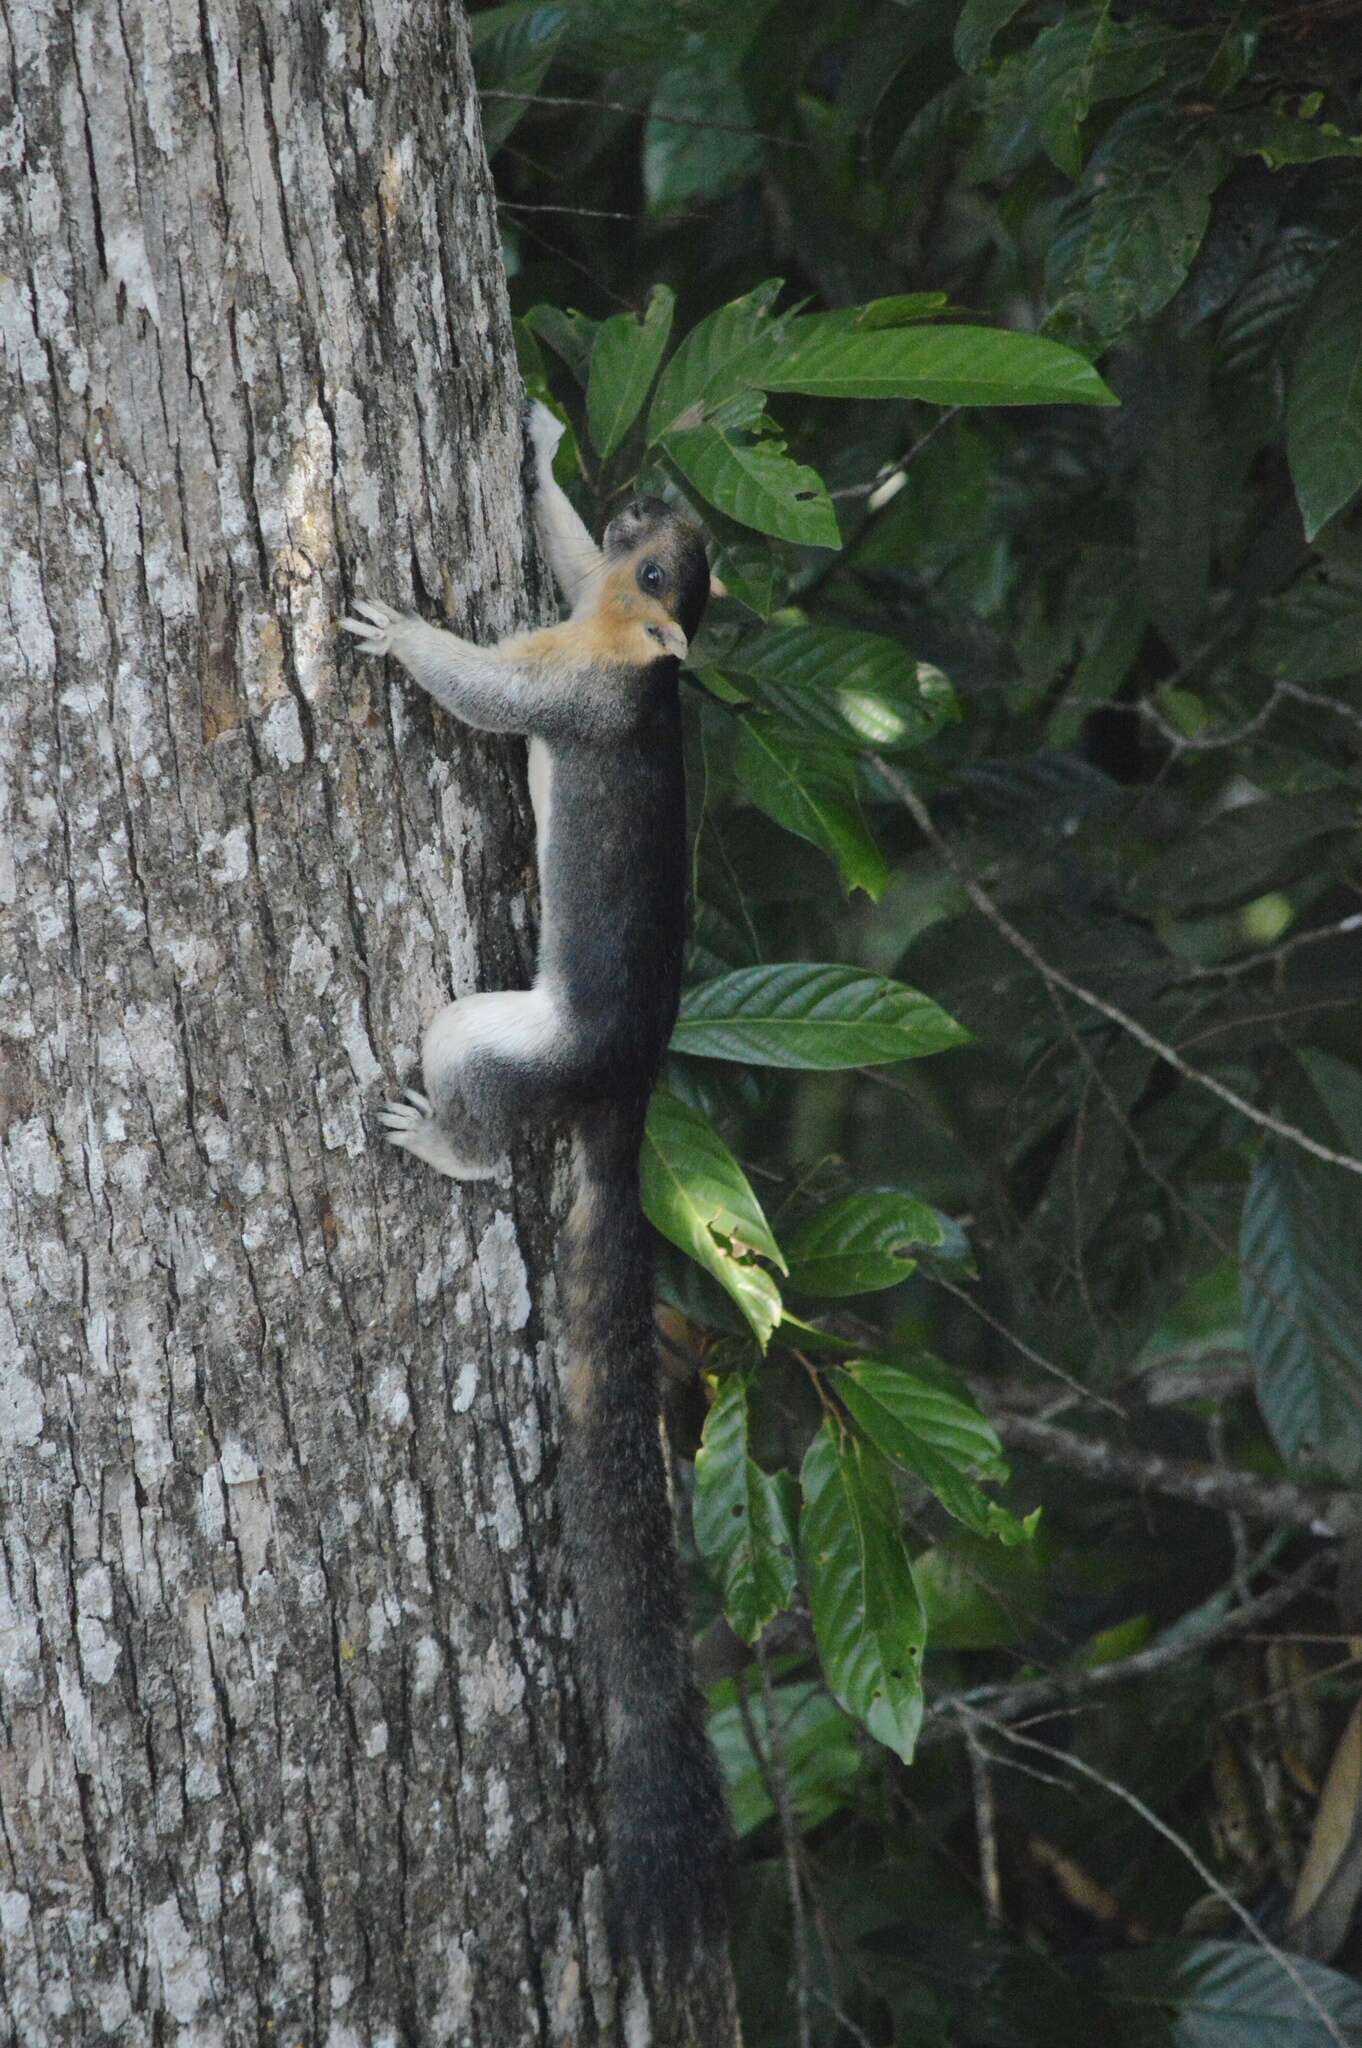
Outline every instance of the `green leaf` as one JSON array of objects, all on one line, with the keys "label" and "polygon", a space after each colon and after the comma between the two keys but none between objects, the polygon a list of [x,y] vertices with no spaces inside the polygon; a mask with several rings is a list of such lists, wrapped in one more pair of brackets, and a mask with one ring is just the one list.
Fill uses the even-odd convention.
[{"label": "green leaf", "polygon": [[827,1071],[926,1056],[967,1042],[968,1034],[924,995],[897,982],[851,967],[832,964],[786,963],[741,969],[685,990],[672,1042],[678,1051],[755,1065]]},{"label": "green leaf", "polygon": [[805,1458],[801,1475],[804,1503],[800,1532],[815,1636],[822,1666],[835,1698],[880,1741],[910,1762],[922,1718],[921,1656],[926,1637],[924,1614],[913,1580],[888,1465],[874,1448],[852,1435],[842,1436],[834,1420],[824,1421]]},{"label": "green leaf", "polygon": [[618,448],[641,409],[670,336],[676,296],[666,285],[653,285],[642,320],[629,313],[614,316],[601,324],[592,347],[587,394],[587,411],[592,441],[601,459],[606,461]]},{"label": "green leaf", "polygon": [[1170,46],[1179,39],[1156,25],[1133,21],[1112,21],[1109,4],[1074,11],[1040,33],[1031,49],[1024,84],[1026,104],[1052,162],[1075,179],[1082,169],[1081,126],[1093,105],[1105,100],[1132,96],[1161,75]]},{"label": "green leaf", "polygon": [[1066,234],[1061,226],[1055,237],[1046,278],[1052,292],[1087,327],[1108,341],[1133,323],[1150,320],[1179,289],[1202,242],[1209,221],[1211,195],[1224,177],[1230,159],[1215,139],[1165,117],[1159,109],[1140,106],[1120,118],[1091,159],[1084,177],[1083,201]]},{"label": "green leaf", "polygon": [[1113,406],[1118,401],[1088,360],[1073,350],[1043,337],[1001,329],[968,326],[891,328],[854,333],[826,332],[818,315],[790,322],[785,338],[775,346],[762,378],[763,389],[837,398],[917,399],[944,406],[1020,406],[1061,403]]},{"label": "green leaf", "polygon": [[[1294,1954],[1289,1974],[1276,1956],[1254,1942],[1209,1940],[1192,1943],[1167,1942],[1106,1957],[1102,1962],[1103,1988],[1116,2011],[1124,2042],[1128,2025],[1138,2029],[1131,2040],[1175,2043],[1177,2048],[1298,2048],[1354,2048],[1362,2044],[1362,1991],[1351,1977]],[[1166,2015],[1174,2031],[1149,2033],[1156,2015]]]},{"label": "green leaf", "polygon": [[1026,1641],[1044,1609],[1046,1581],[1036,1543],[1024,1543],[1007,1547],[958,1528],[947,1539],[913,1558],[913,1572],[927,1618],[929,1640],[935,1649],[973,1650],[1016,1646]]},{"label": "green leaf", "polygon": [[[958,712],[948,680],[933,666],[915,661],[900,644],[889,637],[835,626],[782,626],[745,642],[715,665],[717,671],[765,709],[774,713],[799,737],[854,749],[904,750],[922,743]],[[711,671],[703,667],[700,677],[709,684]]]},{"label": "green leaf", "polygon": [[1026,5],[1026,0],[965,0],[954,33],[954,52],[961,69],[969,73],[980,69],[989,56],[995,35]]},{"label": "green leaf", "polygon": [[1275,601],[1261,606],[1249,655],[1254,665],[1271,677],[1307,684],[1327,682],[1362,671],[1362,581],[1347,579],[1332,583],[1311,574]]},{"label": "green leaf", "polygon": [[756,1260],[759,1255],[785,1271],[785,1262],[760,1205],[739,1164],[702,1113],[659,1089],[650,1103],[641,1160],[641,1189],[644,1210],[656,1229],[708,1271],[738,1304],[763,1349],[781,1318],[780,1296],[773,1278]]},{"label": "green leaf", "polygon": [[[564,34],[571,11],[567,5],[511,4],[474,15],[470,25],[485,148],[490,159],[526,112],[545,75]],[[490,99],[485,96],[492,90],[525,97]]]},{"label": "green leaf", "polygon": [[753,134],[738,132],[752,127],[752,112],[731,68],[699,42],[690,55],[663,75],[652,98],[652,115],[644,129],[642,152],[643,182],[649,206],[654,213],[717,197],[746,179],[761,163],[761,144]]},{"label": "green leaf", "polygon": [[945,1236],[941,1219],[932,1207],[908,1195],[892,1190],[864,1191],[828,1204],[800,1226],[787,1246],[791,1284],[801,1292],[830,1297],[867,1293],[898,1284],[914,1270],[915,1260],[909,1255],[914,1247],[939,1245]]},{"label": "green leaf", "polygon": [[661,449],[702,496],[735,522],[782,539],[806,545],[840,548],[841,540],[835,512],[819,474],[787,457],[783,442],[770,438],[740,438],[716,425],[706,424],[685,431],[671,430],[660,443]]},{"label": "green leaf", "polygon": [[1238,154],[1257,154],[1274,171],[1289,165],[1311,163],[1334,158],[1362,156],[1362,135],[1349,135],[1332,123],[1303,117],[1299,111],[1291,112],[1292,101],[1282,97],[1269,108],[1254,109],[1239,116],[1228,126],[1228,140]]},{"label": "green leaf", "polygon": [[591,358],[599,323],[575,311],[563,309],[544,303],[532,307],[524,316],[525,325],[560,356],[582,386],[587,384]]},{"label": "green leaf", "polygon": [[1213,424],[1206,401],[1203,357],[1194,345],[1165,359],[1161,381],[1161,415],[1150,438],[1136,481],[1134,500],[1142,589],[1155,623],[1179,656],[1186,661],[1205,622],[1209,601],[1216,493],[1224,489]]},{"label": "green leaf", "polygon": [[1324,277],[1310,309],[1291,376],[1287,404],[1288,458],[1308,541],[1313,540],[1324,524],[1347,505],[1362,484],[1362,233],[1356,233],[1343,245]]},{"label": "green leaf", "polygon": [[[856,1779],[864,1774],[865,1760],[854,1727],[820,1682],[811,1680],[776,1687],[774,1694],[776,1732],[798,1828],[811,1829],[846,1804]],[[722,1705],[709,1718],[709,1734],[723,1772],[734,1831],[741,1840],[772,1816],[769,1758],[772,1734],[764,1701],[759,1696]],[[749,1723],[762,1754],[754,1757],[748,1734]]]},{"label": "green leaf", "polygon": [[923,1481],[951,1514],[979,1535],[998,1535],[1008,1542],[1022,1541],[1024,1527],[971,1483],[972,1476],[1004,1480],[1008,1472],[995,1431],[973,1405],[927,1378],[877,1359],[862,1359],[837,1369],[835,1389],[860,1427],[885,1456]]},{"label": "green leaf", "polygon": [[782,287],[782,280],[773,279],[723,307],[697,325],[683,341],[662,373],[649,415],[648,436],[655,443],[675,427],[699,425],[711,409],[725,399],[762,387],[762,370],[783,323],[772,315],[771,308]]},{"label": "green leaf", "polygon": [[722,1594],[725,1614],[735,1633],[753,1644],[766,1625],[792,1602],[796,1585],[795,1525],[797,1506],[795,1482],[789,1473],[768,1474],[755,1463],[748,1451],[747,1376],[735,1373],[724,1378],[706,1419],[702,1445],[696,1457],[693,1517],[697,1545]]},{"label": "green leaf", "polygon": [[[1362,1278],[1357,1249],[1362,1239],[1362,1183],[1348,1171],[1321,1163],[1280,1141],[1270,1138],[1259,1157],[1244,1205],[1241,1248],[1246,1333],[1256,1369],[1258,1398],[1266,1422],[1283,1455],[1315,1458],[1352,1483],[1362,1480]],[[1362,1148],[1362,1075],[1329,1054],[1305,1054],[1283,1111],[1324,1142],[1354,1157]]]},{"label": "green leaf", "polygon": [[860,888],[877,901],[887,882],[887,868],[861,814],[856,787],[856,763],[848,756],[809,745],[791,736],[771,719],[741,718],[734,754],[734,773],[758,807],[776,822],[830,854],[837,865],[845,890]]},{"label": "green leaf", "polygon": [[[1164,908],[1185,916],[1242,904],[1294,873],[1305,851],[1323,837],[1358,826],[1358,799],[1343,789],[1323,788],[1234,806],[1182,837],[1173,848],[1134,876],[1129,889],[1133,904]],[[1316,867],[1324,865],[1324,850],[1309,855]]]}]

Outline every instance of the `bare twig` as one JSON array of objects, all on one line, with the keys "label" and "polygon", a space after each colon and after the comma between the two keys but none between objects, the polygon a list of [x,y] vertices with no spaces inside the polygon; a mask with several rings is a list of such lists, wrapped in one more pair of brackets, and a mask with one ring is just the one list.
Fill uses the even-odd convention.
[{"label": "bare twig", "polygon": [[963,1724],[971,1770],[979,1860],[980,1882],[988,1925],[996,1928],[1002,1925],[1003,1918],[996,1825],[996,1808],[988,1753],[979,1740],[975,1720],[966,1708],[960,1707],[957,1712]]},{"label": "bare twig", "polygon": [[975,1712],[985,1708],[997,1720],[1015,1721],[1074,1707],[1123,1685],[1155,1674],[1184,1661],[1204,1655],[1210,1647],[1249,1632],[1289,1606],[1321,1578],[1332,1561],[1331,1552],[1319,1552],[1288,1577],[1253,1600],[1199,1630],[1165,1632],[1162,1640],[1140,1651],[1089,1670],[1056,1673],[1044,1679],[985,1685],[940,1698],[928,1708],[934,1721],[957,1716],[959,1708]]},{"label": "bare twig", "polygon": [[1011,1745],[1045,1756],[1094,1783],[1134,1811],[1190,1864],[1206,1887],[1229,1908],[1248,1933],[1281,1970],[1316,2017],[1336,2048],[1348,2048],[1343,2035],[1302,1973],[1297,1961],[1269,1938],[1250,1912],[1199,1856],[1192,1846],[1142,1799],[1118,1781],[1107,1776],[1082,1757],[1012,1729],[983,1715],[975,1717]]},{"label": "bare twig", "polygon": [[584,96],[550,95],[505,89],[484,89],[478,95],[484,100],[511,100],[544,107],[585,109],[615,112],[666,125],[674,125],[734,134],[805,152],[811,151],[813,145],[801,139],[758,129],[749,125],[700,116],[666,113],[649,106],[635,106],[619,101]]},{"label": "bare twig", "polygon": [[1362,1176],[1362,1160],[1324,1145],[1298,1126],[1262,1110],[1232,1088],[1184,1060],[1174,1047],[1156,1036],[1134,1018],[1046,961],[1024,934],[1015,927],[963,865],[934,824],[927,809],[905,777],[877,755],[870,756],[874,765],[908,810],[935,851],[955,873],[975,907],[1051,988],[1059,988],[1113,1023],[1189,1081],[1216,1096],[1257,1127],[1267,1131],[1325,1162]]},{"label": "bare twig", "polygon": [[954,1282],[934,1270],[931,1275],[932,1284],[938,1286],[968,1307],[975,1315],[1044,1372],[1062,1384],[1083,1401],[1103,1407],[1124,1420],[1126,1412],[1111,1398],[1085,1385],[1055,1362],[1047,1358]]},{"label": "bare twig", "polygon": [[1038,1419],[991,1408],[989,1417],[1003,1443],[1103,1482],[1157,1492],[1211,1510],[1242,1515],[1254,1521],[1298,1527],[1320,1537],[1340,1537],[1362,1528],[1362,1499],[1355,1494],[1306,1488],[1286,1479],[1272,1479],[1216,1465],[1128,1450],[1096,1438],[1081,1436]]}]

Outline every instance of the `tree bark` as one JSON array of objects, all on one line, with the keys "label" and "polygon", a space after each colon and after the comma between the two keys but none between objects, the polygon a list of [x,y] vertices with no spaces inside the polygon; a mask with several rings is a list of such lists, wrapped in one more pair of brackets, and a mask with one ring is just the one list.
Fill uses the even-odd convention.
[{"label": "tree bark", "polygon": [[529,616],[518,380],[462,15],[439,0],[85,3],[72,15],[5,0],[8,108],[0,107],[0,340],[4,373],[0,562],[8,613],[0,688],[0,1256],[0,2038],[15,2044],[296,2044],[348,2048],[733,2042],[727,1963],[707,1956],[693,1990],[669,1996],[617,1971],[605,1947],[593,1793],[596,1737],[584,1714],[551,1484],[558,1429],[549,1145],[528,1143],[513,1181],[455,1190],[376,1142],[374,1104],[414,1074],[422,1022],[453,990],[524,985],[533,969],[530,852],[519,753],[434,718],[417,692],[338,647],[334,620],[356,589],[447,614],[472,638],[493,638]]}]

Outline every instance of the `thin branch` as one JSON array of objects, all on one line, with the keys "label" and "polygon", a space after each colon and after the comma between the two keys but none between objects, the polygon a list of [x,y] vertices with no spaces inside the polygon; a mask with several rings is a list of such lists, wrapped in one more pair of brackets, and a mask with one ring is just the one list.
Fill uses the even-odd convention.
[{"label": "thin branch", "polygon": [[1285,685],[1277,684],[1257,712],[1239,727],[1227,732],[1203,735],[1186,735],[1170,724],[1154,703],[1147,699],[1140,700],[1136,707],[1140,715],[1151,725],[1176,754],[1217,751],[1235,748],[1261,730],[1266,724],[1285,694]]},{"label": "thin branch", "polygon": [[1330,925],[1315,928],[1292,936],[1271,947],[1237,960],[1208,965],[1190,965],[1168,985],[1175,987],[1198,980],[1231,978],[1283,960],[1302,948],[1362,930],[1362,913],[1354,913]]},{"label": "thin branch", "polygon": [[547,107],[586,109],[615,112],[659,123],[734,134],[809,153],[814,146],[801,139],[761,130],[749,125],[699,116],[665,113],[650,107],[640,107],[609,99],[563,95],[549,95],[505,89],[484,89],[478,96],[485,100],[509,100]]},{"label": "thin branch", "polygon": [[755,1649],[766,1716],[770,1782],[779,1821],[789,1897],[796,1972],[796,2020],[798,2048],[812,2048],[811,1994],[812,1990],[812,1963],[799,1865],[799,1841],[768,1659],[760,1639]]},{"label": "thin branch", "polygon": [[984,1900],[986,1920],[990,1927],[997,1928],[1003,1924],[1003,1916],[996,1825],[996,1807],[988,1753],[980,1742],[974,1719],[966,1709],[959,1708],[958,1713],[964,1727],[971,1772],[979,1859],[980,1882]]},{"label": "thin branch", "polygon": [[1116,1401],[1083,1383],[1053,1361],[1048,1359],[963,1289],[936,1270],[930,1274],[931,1284],[939,1287],[965,1305],[982,1321],[1048,1375],[1058,1381],[1084,1402],[1104,1407],[1124,1421],[1125,1412]]},{"label": "thin branch", "polygon": [[1286,1479],[1275,1479],[1192,1460],[1126,1450],[1108,1442],[1079,1435],[1032,1417],[1011,1414],[994,1408],[989,1417],[1003,1443],[1102,1482],[1156,1492],[1210,1510],[1239,1514],[1256,1521],[1302,1528],[1319,1537],[1341,1537],[1362,1529],[1362,1500],[1355,1494],[1311,1489]]},{"label": "thin branch", "polygon": [[1010,921],[964,866],[935,826],[928,811],[904,776],[877,755],[869,758],[906,807],[938,855],[957,876],[972,903],[1051,988],[1059,988],[1119,1027],[1187,1080],[1215,1095],[1248,1121],[1325,1162],[1362,1176],[1362,1160],[1321,1144],[1301,1128],[1256,1106],[1235,1090],[1181,1058],[1175,1048],[1153,1034],[1131,1016],[1045,961],[1033,944]]},{"label": "thin branch", "polygon": [[1094,1783],[1137,1814],[1190,1864],[1206,1887],[1229,1908],[1248,1933],[1289,1980],[1337,2048],[1348,2048],[1344,2036],[1303,1974],[1296,1960],[1268,1937],[1246,1906],[1231,1892],[1188,1843],[1141,1798],[1124,1785],[1095,1768],[1086,1759],[979,1715],[983,1726],[994,1729],[1008,1743],[1049,1758]]},{"label": "thin branch", "polygon": [[934,1721],[954,1717],[961,1708],[974,1712],[984,1707],[1000,1721],[1016,1721],[1074,1707],[1125,1684],[1152,1676],[1186,1660],[1200,1658],[1213,1646],[1252,1631],[1311,1589],[1332,1563],[1332,1552],[1319,1552],[1294,1573],[1253,1600],[1197,1630],[1181,1629],[1166,1631],[1160,1641],[1140,1651],[1092,1669],[1057,1673],[1040,1680],[992,1683],[941,1697],[928,1708]]}]

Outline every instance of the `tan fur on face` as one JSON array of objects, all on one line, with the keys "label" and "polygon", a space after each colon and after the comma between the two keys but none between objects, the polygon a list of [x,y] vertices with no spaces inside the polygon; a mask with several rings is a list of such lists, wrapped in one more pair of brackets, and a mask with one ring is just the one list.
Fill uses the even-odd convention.
[{"label": "tan fur on face", "polygon": [[[684,660],[687,650],[686,636],[660,601],[640,591],[634,579],[634,556],[608,570],[603,579],[595,612],[503,643],[504,650],[518,659],[578,667],[645,668],[668,656]],[[661,632],[661,642],[649,628]]]}]

